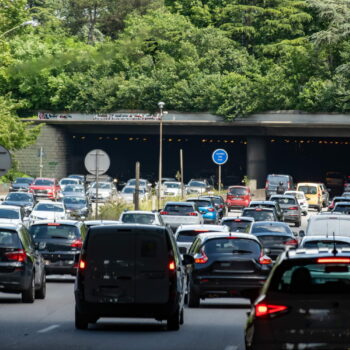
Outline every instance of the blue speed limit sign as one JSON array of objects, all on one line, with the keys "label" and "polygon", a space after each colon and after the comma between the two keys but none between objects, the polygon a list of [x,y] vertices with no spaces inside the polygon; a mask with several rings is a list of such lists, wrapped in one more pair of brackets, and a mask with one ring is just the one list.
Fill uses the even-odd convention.
[{"label": "blue speed limit sign", "polygon": [[213,152],[212,157],[213,162],[218,165],[222,165],[226,163],[228,159],[228,153],[223,149],[218,149]]}]

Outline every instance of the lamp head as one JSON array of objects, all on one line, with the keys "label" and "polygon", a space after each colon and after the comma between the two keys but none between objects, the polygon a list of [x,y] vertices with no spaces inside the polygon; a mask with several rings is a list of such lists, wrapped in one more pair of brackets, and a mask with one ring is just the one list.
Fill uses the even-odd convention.
[{"label": "lamp head", "polygon": [[158,107],[161,109],[163,109],[165,105],[165,103],[163,102],[158,102]]}]

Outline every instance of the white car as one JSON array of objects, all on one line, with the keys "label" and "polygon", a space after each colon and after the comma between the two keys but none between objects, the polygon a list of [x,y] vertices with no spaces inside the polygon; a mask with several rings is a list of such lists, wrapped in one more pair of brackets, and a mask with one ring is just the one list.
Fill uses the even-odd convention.
[{"label": "white car", "polygon": [[303,215],[307,215],[308,213],[309,206],[307,200],[306,196],[305,198],[305,193],[301,191],[287,191],[283,194],[286,195],[291,195],[295,197],[296,197],[297,200],[301,209]]},{"label": "white car", "polygon": [[15,225],[20,224],[26,223],[25,213],[23,208],[17,206],[5,205],[1,205],[0,208],[0,223],[10,223]]},{"label": "white car", "polygon": [[136,210],[132,210],[134,211],[126,211],[121,214],[119,219],[122,223],[129,224],[146,224],[153,225],[164,226],[164,223],[161,216],[158,212],[146,211]]},{"label": "white car", "polygon": [[305,232],[301,230],[299,234],[301,237],[314,235],[325,236],[343,236],[350,237],[350,215],[341,214],[335,213],[323,213],[325,214],[311,216],[308,221],[308,224]]},{"label": "white car", "polygon": [[65,210],[64,204],[61,202],[56,202],[44,200],[37,203],[33,209],[29,217],[31,223],[33,223],[40,220],[63,220],[67,219],[67,214]]},{"label": "white car", "polygon": [[[125,186],[119,194],[118,197],[124,201],[130,203],[132,203],[134,199],[135,187],[136,186]],[[139,192],[139,200],[142,201],[147,199],[148,197],[146,189],[142,187],[140,187]]]},{"label": "white car", "polygon": [[113,198],[113,197],[117,195],[117,191],[114,184],[110,182],[98,182],[98,198],[96,198],[96,188],[97,186],[95,182],[89,187],[88,194],[88,196],[92,202],[97,200],[100,201],[106,201]]},{"label": "white car", "polygon": [[77,185],[81,184],[80,180],[75,178],[62,178],[59,182],[59,184],[62,192],[63,190],[64,192],[65,186],[70,185]]},{"label": "white car", "polygon": [[333,238],[333,235],[329,236],[328,237],[315,235],[316,236],[305,236],[301,241],[299,245],[299,248],[311,249],[334,248],[334,246],[337,248],[350,248],[350,237],[338,236],[334,236]]},{"label": "white car", "polygon": [[162,185],[162,191],[164,196],[172,196],[177,197],[181,196],[181,182],[167,181],[165,181]]},{"label": "white car", "polygon": [[[144,179],[139,179],[139,187],[141,188],[145,188],[147,192],[151,190],[152,185],[148,180]],[[125,186],[129,186],[134,187],[136,186],[136,179],[129,179]]]}]

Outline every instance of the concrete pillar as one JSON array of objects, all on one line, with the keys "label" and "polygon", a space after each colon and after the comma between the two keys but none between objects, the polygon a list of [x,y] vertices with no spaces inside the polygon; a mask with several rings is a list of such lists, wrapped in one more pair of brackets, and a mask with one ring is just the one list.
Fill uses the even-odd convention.
[{"label": "concrete pillar", "polygon": [[264,187],[267,174],[266,153],[266,141],[264,137],[247,137],[247,175],[250,180],[255,180],[257,188],[262,188]]}]

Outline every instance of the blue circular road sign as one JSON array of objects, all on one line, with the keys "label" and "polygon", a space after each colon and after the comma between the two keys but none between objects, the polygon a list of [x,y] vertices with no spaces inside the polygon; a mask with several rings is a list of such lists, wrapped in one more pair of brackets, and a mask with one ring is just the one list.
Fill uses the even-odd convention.
[{"label": "blue circular road sign", "polygon": [[228,153],[223,149],[217,149],[213,152],[212,157],[212,159],[214,163],[218,165],[222,165],[226,163],[228,159]]}]

